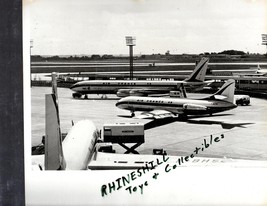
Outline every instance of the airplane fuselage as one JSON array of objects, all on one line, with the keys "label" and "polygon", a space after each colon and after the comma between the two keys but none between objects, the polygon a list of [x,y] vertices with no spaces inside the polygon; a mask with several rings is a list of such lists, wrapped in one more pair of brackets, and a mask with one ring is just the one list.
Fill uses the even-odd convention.
[{"label": "airplane fuselage", "polygon": [[139,90],[145,90],[149,91],[153,91],[153,93],[169,92],[171,90],[177,90],[180,86],[182,84],[186,85],[199,86],[203,85],[203,82],[197,82],[175,81],[152,81],[130,80],[120,80],[122,81],[114,80],[93,80],[89,81],[85,81],[79,82],[73,85],[70,89],[78,93],[83,94],[103,94],[112,93],[112,94],[116,93],[120,90],[134,89]]},{"label": "airplane fuselage", "polygon": [[89,120],[82,120],[78,122],[74,124],[74,125],[68,133],[62,144],[64,156],[64,158],[66,162],[66,170],[86,170],[88,164],[92,157],[97,139],[98,137],[97,130],[93,122]]},{"label": "airplane fuselage", "polygon": [[116,106],[122,109],[130,110],[131,112],[137,111],[144,111],[161,110],[165,110],[177,114],[195,115],[204,114],[209,114],[221,112],[232,109],[236,107],[236,105],[222,100],[201,100],[182,98],[171,98],[139,97],[127,97],[120,100],[116,103]]},{"label": "airplane fuselage", "polygon": [[133,96],[146,96],[150,94],[160,94],[172,91],[173,90],[179,90],[181,86],[198,87],[203,86],[209,58],[202,58],[193,71],[189,77],[182,81],[159,81],[145,80],[147,81],[141,80],[92,80],[79,82],[73,85],[70,89],[74,91],[79,94],[79,95],[75,94],[73,97],[77,96],[77,97],[81,94],[95,94],[93,93],[99,94],[116,93],[118,97]]}]

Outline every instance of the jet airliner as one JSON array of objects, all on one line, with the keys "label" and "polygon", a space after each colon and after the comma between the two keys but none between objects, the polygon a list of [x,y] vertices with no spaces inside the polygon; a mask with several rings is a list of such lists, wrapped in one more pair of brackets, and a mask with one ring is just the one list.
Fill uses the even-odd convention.
[{"label": "jet airliner", "polygon": [[80,98],[82,95],[93,94],[117,94],[118,97],[135,96],[145,96],[157,94],[163,94],[173,91],[179,91],[180,87],[187,86],[190,88],[194,88],[204,86],[205,82],[204,81],[206,73],[208,67],[208,63],[209,59],[207,58],[202,58],[193,71],[189,77],[182,81],[158,81],[148,80],[144,81],[140,80],[94,80],[82,81],[72,85],[70,89],[74,91],[73,95],[74,99],[76,97]]},{"label": "jet airliner", "polygon": [[210,96],[205,98],[199,99],[177,98],[148,97],[126,97],[119,100],[116,104],[117,107],[123,109],[130,110],[132,116],[135,116],[134,111],[146,111],[145,115],[156,118],[174,117],[178,117],[178,115],[198,115],[211,114],[221,112],[235,108],[234,98],[235,80],[228,80],[217,92]]}]

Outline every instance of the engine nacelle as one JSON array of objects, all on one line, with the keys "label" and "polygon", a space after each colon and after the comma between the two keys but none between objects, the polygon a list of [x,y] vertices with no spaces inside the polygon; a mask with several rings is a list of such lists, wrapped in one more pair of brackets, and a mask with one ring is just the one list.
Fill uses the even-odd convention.
[{"label": "engine nacelle", "polygon": [[140,90],[134,89],[136,90],[132,89],[121,89],[115,94],[119,97],[123,97],[132,96],[147,96],[146,94],[142,92],[144,90]]},{"label": "engine nacelle", "polygon": [[126,97],[130,95],[122,92],[118,92],[116,93],[117,97]]},{"label": "engine nacelle", "polygon": [[208,107],[200,105],[192,104],[184,104],[183,107],[185,110],[206,110],[207,108]]},{"label": "engine nacelle", "polygon": [[141,91],[143,90],[131,90],[129,94],[131,95],[129,96],[148,96],[146,94]]},{"label": "engine nacelle", "polygon": [[115,94],[119,97],[126,97],[130,95],[129,92],[130,94],[130,90],[128,89],[119,89],[117,93]]}]

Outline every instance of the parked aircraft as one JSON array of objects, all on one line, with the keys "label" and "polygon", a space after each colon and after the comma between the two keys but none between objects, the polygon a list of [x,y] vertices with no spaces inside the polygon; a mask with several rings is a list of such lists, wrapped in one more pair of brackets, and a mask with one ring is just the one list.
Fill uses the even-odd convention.
[{"label": "parked aircraft", "polygon": [[75,123],[63,141],[60,126],[59,112],[58,105],[57,94],[56,75],[54,72],[52,75],[52,94],[46,94],[45,99],[45,129],[46,133],[45,138],[45,155],[39,155],[33,156],[33,169],[50,170],[82,170],[87,169],[87,166],[92,156],[98,136],[98,132],[95,126],[92,121],[88,120],[83,120]]},{"label": "parked aircraft", "polygon": [[218,76],[266,76],[267,72],[267,69],[265,68],[261,68],[259,64],[258,63],[257,67],[251,67],[248,69],[235,69],[213,70],[211,72],[215,77]]},{"label": "parked aircraft", "polygon": [[220,112],[232,109],[236,107],[234,103],[234,98],[235,80],[228,80],[217,92],[210,96],[205,98],[199,99],[177,98],[172,98],[150,97],[126,97],[119,100],[116,104],[116,106],[122,109],[130,110],[132,116],[135,116],[134,111],[148,111],[143,115],[151,116],[155,118],[178,117],[178,115],[194,115],[211,114]]},{"label": "parked aircraft", "polygon": [[169,92],[173,90],[177,91],[180,87],[187,86],[193,88],[204,86],[205,82],[204,81],[208,64],[209,58],[202,58],[200,62],[197,65],[192,73],[189,77],[182,81],[157,81],[149,80],[145,81],[139,80],[94,80],[82,81],[72,85],[70,89],[74,91],[73,96],[79,98],[83,95],[92,94],[102,94],[115,93],[118,97],[135,96],[146,96],[154,94],[164,94]]}]

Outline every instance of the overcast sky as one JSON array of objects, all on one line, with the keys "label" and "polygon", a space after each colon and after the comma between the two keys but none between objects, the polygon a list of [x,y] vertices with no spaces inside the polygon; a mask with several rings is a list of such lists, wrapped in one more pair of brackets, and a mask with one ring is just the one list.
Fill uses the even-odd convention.
[{"label": "overcast sky", "polygon": [[136,45],[134,48],[134,54],[140,54],[165,53],[168,49],[171,54],[213,52],[218,52],[230,49],[234,49],[252,53],[266,53],[266,47],[261,44],[261,33],[267,33],[267,0],[33,0],[26,6],[30,7],[30,35],[33,42],[32,54],[45,55],[117,54],[128,54],[128,48],[126,45],[125,36],[136,36]]}]

